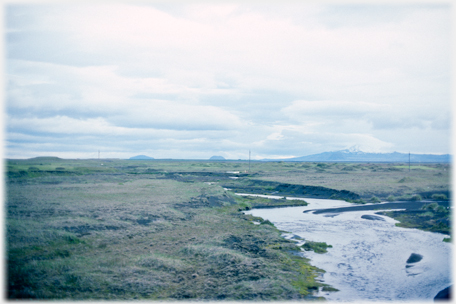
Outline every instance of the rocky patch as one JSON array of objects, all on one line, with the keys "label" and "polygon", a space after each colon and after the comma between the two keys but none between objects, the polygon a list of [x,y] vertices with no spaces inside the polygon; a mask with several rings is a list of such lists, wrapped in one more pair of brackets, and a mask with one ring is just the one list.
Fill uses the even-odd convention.
[{"label": "rocky patch", "polygon": [[416,253],[412,253],[409,258],[408,258],[406,262],[407,264],[420,262],[422,260],[423,256],[421,255]]},{"label": "rocky patch", "polygon": [[369,220],[372,220],[385,221],[385,219],[379,216],[371,215],[362,215],[361,218]]}]

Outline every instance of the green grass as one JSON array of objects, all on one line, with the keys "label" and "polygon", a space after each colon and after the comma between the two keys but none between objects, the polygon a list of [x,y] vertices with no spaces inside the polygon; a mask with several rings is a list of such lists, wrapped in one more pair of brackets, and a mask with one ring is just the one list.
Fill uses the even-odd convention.
[{"label": "green grass", "polygon": [[394,166],[394,168],[402,169],[406,169],[408,170],[410,168],[410,170],[414,170],[418,169],[425,170],[438,170],[435,168],[430,166],[418,165],[412,165],[409,167],[408,165],[402,165],[398,166]]},{"label": "green grass", "polygon": [[[300,250],[295,244],[282,238],[281,233],[270,222],[262,220],[260,225],[254,225],[255,219],[238,211],[244,205],[274,204],[276,200],[244,199],[227,192],[216,182],[207,183],[204,177],[191,174],[182,180],[174,175],[141,173],[148,169],[165,169],[170,172],[175,163],[171,162],[169,167],[162,163],[132,168],[132,162],[123,161],[108,163],[107,169],[100,170],[87,163],[74,161],[73,170],[82,173],[77,175],[60,175],[52,173],[35,176],[9,176],[6,189],[7,281],[9,299],[74,300],[177,300],[188,299],[211,300],[270,300],[301,299],[311,295],[316,287],[327,286],[316,281],[312,273],[320,270],[310,266],[308,260],[294,256],[289,252]],[[55,166],[69,168],[68,164],[55,164]],[[303,273],[304,264],[310,267]]]},{"label": "green grass", "polygon": [[[433,194],[446,194],[450,192],[451,176],[451,164],[427,164],[416,166],[410,173],[406,165],[379,163],[359,163],[355,164],[345,163],[292,163],[288,164],[272,163],[255,163],[252,171],[259,174],[259,179],[286,183],[325,187],[338,190],[347,190],[359,194],[363,199],[368,200],[373,196],[386,200],[388,196],[398,197],[408,195],[419,194],[426,199],[431,199]],[[322,171],[320,164],[325,164]]]},{"label": "green grass", "polygon": [[[309,260],[294,254],[300,250],[296,244],[281,237],[281,233],[268,221],[239,212],[248,208],[296,205],[305,205],[305,202],[276,199],[241,197],[223,189],[223,185],[231,183],[248,186],[255,193],[271,193],[273,187],[252,182],[252,180],[268,180],[303,185],[322,186],[339,190],[350,190],[363,196],[365,203],[374,197],[381,198],[420,195],[424,198],[426,193],[440,199],[449,192],[450,165],[422,165],[433,170],[416,170],[408,177],[408,170],[388,164],[304,163],[271,162],[267,163],[253,162],[249,173],[247,161],[184,161],[162,160],[145,161],[115,160],[71,160],[51,158],[36,158],[28,160],[9,160],[5,162],[5,213],[7,284],[7,299],[76,300],[291,300],[311,299],[314,292],[322,287],[329,291],[336,291],[315,279],[322,271],[312,266]],[[438,214],[437,209],[424,210],[420,220],[426,222],[430,213]],[[229,175],[227,171],[240,171]]]},{"label": "green grass", "polygon": [[422,230],[441,233],[451,235],[451,216],[449,211],[440,212],[426,209],[420,212],[398,211],[388,211],[380,212],[378,213],[394,218],[400,222],[395,225],[399,227],[410,228],[417,228]]},{"label": "green grass", "polygon": [[[427,231],[436,232],[451,235],[452,230],[451,229],[452,223],[451,214],[451,210],[447,207],[440,205],[436,202],[425,204],[420,211],[409,211],[405,210],[399,211],[384,211],[379,213],[393,218],[399,221],[395,226],[407,228],[415,228]],[[446,242],[451,242],[451,237],[442,240]]]},{"label": "green grass", "polygon": [[324,242],[320,242],[306,241],[301,247],[306,251],[313,251],[316,253],[321,253],[319,254],[325,253],[327,252],[327,248],[332,248],[332,245],[329,245]]},{"label": "green grass", "polygon": [[302,206],[306,206],[308,203],[302,200],[288,200],[284,198],[278,199],[271,199],[260,197],[253,197],[248,196],[244,197],[236,197],[236,199],[239,203],[241,210],[248,210],[254,208],[268,208],[285,207]]}]

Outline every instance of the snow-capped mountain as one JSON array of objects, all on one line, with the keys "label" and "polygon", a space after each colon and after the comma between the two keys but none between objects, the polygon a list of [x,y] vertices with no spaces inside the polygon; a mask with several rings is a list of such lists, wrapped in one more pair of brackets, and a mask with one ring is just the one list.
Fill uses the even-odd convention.
[{"label": "snow-capped mountain", "polygon": [[[264,159],[264,161],[319,161],[323,162],[327,161],[338,162],[409,162],[409,154],[396,152],[390,153],[376,153],[362,152],[357,145],[348,149],[317,154],[293,158],[283,159]],[[410,154],[410,161],[412,162],[447,163],[451,161],[451,156],[448,154],[441,155],[425,154]]]},{"label": "snow-capped mountain", "polygon": [[361,151],[359,145],[354,145],[356,146],[353,146],[347,149],[343,150],[341,150],[342,152],[347,153],[365,153]]}]

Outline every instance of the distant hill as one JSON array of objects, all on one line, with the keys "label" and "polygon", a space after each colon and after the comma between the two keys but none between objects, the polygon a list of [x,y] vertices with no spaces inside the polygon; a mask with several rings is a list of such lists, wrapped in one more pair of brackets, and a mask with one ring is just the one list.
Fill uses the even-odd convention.
[{"label": "distant hill", "polygon": [[144,155],[139,155],[129,158],[131,160],[151,160],[155,158]]},{"label": "distant hill", "polygon": [[221,156],[213,156],[209,159],[212,160],[225,160],[225,158]]},{"label": "distant hill", "polygon": [[61,160],[61,158],[53,156],[40,156],[38,157],[31,158],[28,160],[41,160],[45,161],[44,160],[48,161],[57,160]]},{"label": "distant hill", "polygon": [[[343,162],[409,162],[409,154],[396,152],[390,153],[373,153],[363,152],[358,150],[346,149],[347,150],[342,150],[317,154],[293,158],[271,160],[273,159],[265,159],[262,161],[300,161],[307,162],[305,161],[330,162],[334,161]],[[425,154],[410,154],[410,161],[415,163],[417,162],[440,163],[449,163],[452,157],[448,154],[441,155]]]}]

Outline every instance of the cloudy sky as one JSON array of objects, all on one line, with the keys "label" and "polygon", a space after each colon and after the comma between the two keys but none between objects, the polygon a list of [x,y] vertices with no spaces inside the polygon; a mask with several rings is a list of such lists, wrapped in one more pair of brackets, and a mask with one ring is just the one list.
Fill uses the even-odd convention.
[{"label": "cloudy sky", "polygon": [[206,159],[216,154],[229,159],[247,159],[249,149],[254,159],[301,156],[357,146],[367,152],[451,153],[451,8],[449,4],[386,4],[350,4],[338,3],[318,5],[314,2],[185,2],[139,2],[135,4],[123,2],[70,4],[6,3],[4,7],[5,91],[5,158],[24,158],[50,155],[65,158],[97,158],[99,150],[102,157],[124,158],[144,154],[155,158]]}]

